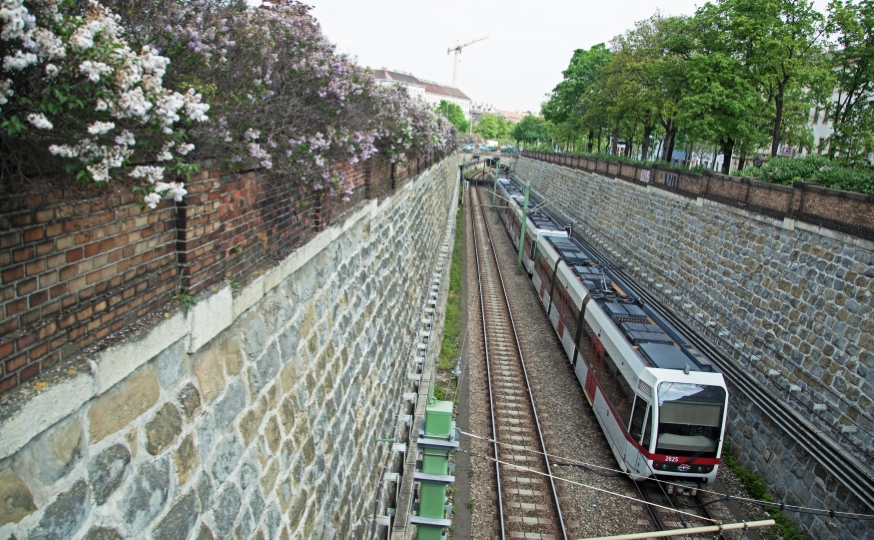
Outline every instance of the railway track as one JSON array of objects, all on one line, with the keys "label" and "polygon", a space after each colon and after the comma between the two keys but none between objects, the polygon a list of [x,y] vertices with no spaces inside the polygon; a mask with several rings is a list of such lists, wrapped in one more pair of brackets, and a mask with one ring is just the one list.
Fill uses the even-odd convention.
[{"label": "railway track", "polygon": [[500,538],[539,538],[543,540],[567,540],[567,534],[540,424],[523,356],[492,239],[486,207],[480,204],[479,188],[470,189],[470,207],[484,340],[484,349],[493,440],[533,450],[529,452],[504,444],[492,443]]},{"label": "railway track", "polygon": [[[645,502],[645,506],[650,518],[657,530],[664,530],[713,525],[716,521],[708,506],[702,506],[705,502],[700,493],[693,496],[685,495],[668,495],[656,481],[638,481],[630,480],[634,485],[641,500]],[[719,534],[714,537],[718,540],[724,538],[723,534]],[[689,513],[697,513],[700,519],[690,516]],[[684,513],[672,511],[668,508],[679,509]],[[711,534],[706,538],[714,538]]]}]

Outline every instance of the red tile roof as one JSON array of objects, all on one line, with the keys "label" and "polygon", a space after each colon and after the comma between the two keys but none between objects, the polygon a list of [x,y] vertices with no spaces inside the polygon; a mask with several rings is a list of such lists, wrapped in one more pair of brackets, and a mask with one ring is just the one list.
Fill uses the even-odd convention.
[{"label": "red tile roof", "polygon": [[446,96],[470,101],[469,97],[457,88],[441,85],[428,81],[421,80],[413,76],[384,69],[374,69],[372,72],[377,80],[382,80],[395,81],[418,86],[424,86],[427,93]]}]

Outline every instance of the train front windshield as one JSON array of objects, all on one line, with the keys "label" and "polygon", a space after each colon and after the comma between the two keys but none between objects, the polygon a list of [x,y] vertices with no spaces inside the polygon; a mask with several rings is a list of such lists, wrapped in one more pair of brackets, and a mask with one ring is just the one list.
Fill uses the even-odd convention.
[{"label": "train front windshield", "polygon": [[679,456],[716,457],[722,429],[722,420],[726,397],[725,389],[717,386],[674,382],[664,382],[659,385],[658,392],[659,415],[658,420],[656,453]]}]

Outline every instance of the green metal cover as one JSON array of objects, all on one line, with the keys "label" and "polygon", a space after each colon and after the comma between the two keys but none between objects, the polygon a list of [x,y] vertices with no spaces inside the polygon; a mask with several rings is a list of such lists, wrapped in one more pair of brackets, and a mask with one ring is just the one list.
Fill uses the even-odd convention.
[{"label": "green metal cover", "polygon": [[426,482],[420,483],[420,503],[419,516],[440,518],[444,517],[445,508],[446,484]]},{"label": "green metal cover", "polygon": [[432,437],[449,438],[451,434],[453,407],[453,403],[449,401],[437,401],[434,404],[426,406],[425,437]]},{"label": "green metal cover", "polygon": [[422,471],[424,473],[440,475],[446,475],[448,471],[449,456],[449,452],[447,451],[442,452],[428,449],[423,450]]},{"label": "green metal cover", "polygon": [[444,531],[443,527],[419,525],[418,528],[418,540],[444,540],[443,531]]}]

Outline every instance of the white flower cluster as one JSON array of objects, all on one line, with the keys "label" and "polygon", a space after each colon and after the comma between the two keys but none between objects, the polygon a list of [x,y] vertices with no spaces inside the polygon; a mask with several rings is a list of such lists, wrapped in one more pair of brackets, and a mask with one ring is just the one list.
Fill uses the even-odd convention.
[{"label": "white flower cluster", "polygon": [[93,82],[99,82],[101,76],[110,74],[113,70],[111,67],[104,63],[100,62],[93,62],[89,60],[84,60],[79,66],[79,72]]},{"label": "white flower cluster", "polygon": [[52,130],[54,126],[42,113],[32,113],[28,115],[27,120],[33,125],[39,129]]},{"label": "white flower cluster", "polygon": [[[202,96],[192,89],[183,94],[163,87],[163,78],[170,60],[148,46],[135,53],[123,37],[120,18],[94,0],[89,0],[85,18],[65,16],[59,12],[60,0],[0,0],[0,38],[3,46],[2,69],[9,73],[19,72],[39,64],[46,78],[72,77],[74,92],[78,76],[98,86],[99,91],[89,91],[84,99],[90,99],[91,118],[85,113],[86,133],[57,133],[67,122],[37,110],[27,113],[28,103],[22,100],[27,122],[37,130],[54,130],[56,144],[49,145],[49,151],[54,155],[79,162],[95,183],[110,181],[114,171],[124,166],[133,153],[138,137],[135,133],[160,133],[165,137],[152,159],[165,162],[190,153],[195,145],[175,143],[182,134],[177,125],[184,120],[199,122],[207,121],[208,104],[202,102]],[[136,167],[131,176],[147,180],[145,203],[154,208],[163,197],[180,200],[186,193],[182,182],[163,182],[164,167]],[[13,78],[0,75],[0,107],[9,103],[15,94]]]},{"label": "white flower cluster", "polygon": [[88,133],[92,135],[102,135],[106,133],[115,128],[115,123],[111,122],[104,122],[98,121],[91,124],[88,128]]},{"label": "white flower cluster", "polygon": [[173,199],[178,202],[187,194],[183,183],[179,182],[164,182],[163,179],[165,170],[164,167],[154,166],[136,166],[131,173],[132,177],[145,179],[154,186],[154,191],[146,195],[144,199],[144,203],[154,210],[162,198]]}]

